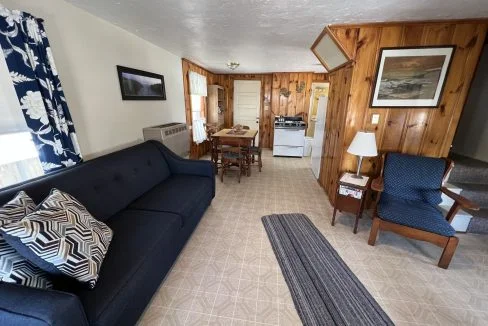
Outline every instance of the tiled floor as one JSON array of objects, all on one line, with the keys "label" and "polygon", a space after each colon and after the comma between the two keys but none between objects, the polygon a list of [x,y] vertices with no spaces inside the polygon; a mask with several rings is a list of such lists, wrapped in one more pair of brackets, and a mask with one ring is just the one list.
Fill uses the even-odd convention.
[{"label": "tiled floor", "polygon": [[217,195],[171,271],[140,320],[140,325],[301,325],[292,300],[259,217],[273,213],[299,212],[308,215],[397,325],[488,325],[488,236],[460,235],[460,245],[448,271],[435,266],[442,250],[429,244],[402,238],[393,234],[381,233],[375,248],[366,244],[371,220],[367,217],[361,220],[358,234],[352,234],[352,215],[339,215],[335,228],[330,225],[332,209],[324,193],[312,175],[307,158],[273,158],[270,151],[265,151],[263,161],[263,170],[260,174],[256,169],[250,178],[244,177],[238,185],[235,173],[225,177],[223,184],[217,181]]}]

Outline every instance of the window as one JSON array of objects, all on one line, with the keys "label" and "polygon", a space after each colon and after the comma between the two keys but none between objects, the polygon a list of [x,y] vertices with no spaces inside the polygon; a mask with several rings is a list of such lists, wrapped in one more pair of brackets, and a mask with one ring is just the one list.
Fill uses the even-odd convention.
[{"label": "window", "polygon": [[0,54],[0,155],[0,188],[5,187],[42,175],[43,171],[38,154],[27,127],[6,63],[4,56]]},{"label": "window", "polygon": [[1,188],[43,175],[43,170],[39,159],[38,154],[29,132],[19,132],[0,135],[0,188]]},{"label": "window", "polygon": [[192,116],[192,120],[195,120],[200,119],[205,117],[202,108],[203,108],[202,101],[205,99],[201,96],[197,95],[191,95],[191,104]]}]

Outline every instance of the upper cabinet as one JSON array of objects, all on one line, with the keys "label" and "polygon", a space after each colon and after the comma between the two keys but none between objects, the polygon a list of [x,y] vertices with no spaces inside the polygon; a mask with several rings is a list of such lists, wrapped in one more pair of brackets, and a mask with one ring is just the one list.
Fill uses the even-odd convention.
[{"label": "upper cabinet", "polygon": [[225,89],[221,86],[217,85],[208,85],[207,108],[208,111],[207,116],[207,125],[215,126],[216,129],[219,130],[224,128],[224,112],[227,110],[226,95]]}]

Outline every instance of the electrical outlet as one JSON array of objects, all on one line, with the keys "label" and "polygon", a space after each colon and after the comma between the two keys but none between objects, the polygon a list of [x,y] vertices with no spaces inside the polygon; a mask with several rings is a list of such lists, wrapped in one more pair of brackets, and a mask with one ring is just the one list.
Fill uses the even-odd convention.
[{"label": "electrical outlet", "polygon": [[380,118],[380,114],[372,114],[371,121],[371,123],[375,125],[379,123]]}]

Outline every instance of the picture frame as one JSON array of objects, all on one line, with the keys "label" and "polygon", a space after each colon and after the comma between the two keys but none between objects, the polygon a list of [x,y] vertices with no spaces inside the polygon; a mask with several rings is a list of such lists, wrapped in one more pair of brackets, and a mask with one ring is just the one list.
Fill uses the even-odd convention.
[{"label": "picture frame", "polygon": [[320,62],[326,69],[328,73],[332,72],[345,66],[351,62],[351,59],[346,51],[329,28],[326,26],[310,48],[311,50]]},{"label": "picture frame", "polygon": [[373,85],[370,103],[370,108],[437,108],[440,103],[449,71],[456,47],[452,45],[445,45],[443,46],[392,47],[381,48],[378,60],[375,80]]},{"label": "picture frame", "polygon": [[165,89],[164,76],[159,74],[149,72],[132,68],[116,65],[117,69],[121,93],[123,100],[166,100],[166,94]]}]

